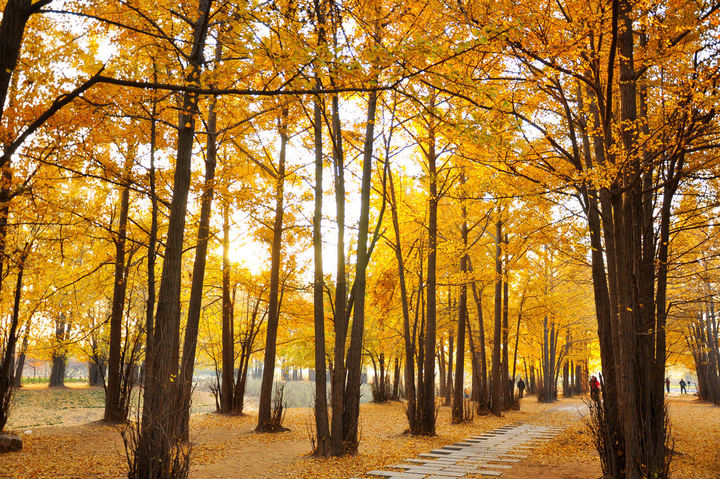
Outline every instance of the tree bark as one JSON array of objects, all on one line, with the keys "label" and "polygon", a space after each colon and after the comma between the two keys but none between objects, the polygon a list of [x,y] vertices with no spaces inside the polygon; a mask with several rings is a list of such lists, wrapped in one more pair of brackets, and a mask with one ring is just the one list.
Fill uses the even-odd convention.
[{"label": "tree bark", "polygon": [[[323,298],[324,290],[324,284],[322,258],[322,233],[321,229],[322,215],[323,176],[322,125],[321,99],[315,98],[313,122],[315,149],[315,176],[314,199],[313,236],[314,264],[314,284],[313,288],[314,308],[315,354],[315,419],[316,429],[315,433],[316,447],[315,453],[320,456],[328,456],[330,452],[330,434],[328,420],[326,381],[324,306]],[[321,88],[320,80],[317,78],[317,89]],[[319,25],[323,24],[318,20]]]},{"label": "tree bark", "polygon": [[468,323],[467,290],[468,256],[467,251],[468,241],[467,212],[466,207],[463,203],[462,210],[463,222],[461,226],[461,233],[463,244],[463,249],[460,261],[460,270],[462,277],[462,282],[460,286],[458,314],[457,339],[457,352],[455,372],[455,376],[454,393],[452,405],[452,421],[456,423],[464,420],[464,379],[465,335],[466,323]]},{"label": "tree bark", "polygon": [[[135,458],[137,470],[136,477],[146,478],[172,473],[170,455],[178,440],[176,428],[177,424],[175,402],[166,400],[173,397],[176,387],[172,376],[177,374],[179,350],[180,306],[183,242],[191,172],[192,152],[199,97],[197,93],[185,92],[183,96],[182,107],[178,116],[178,142],[165,252],[158,295],[158,303],[153,332],[153,360],[150,365],[149,376],[153,380],[146,385],[144,393],[144,412]],[[199,85],[212,0],[198,0],[198,17],[193,26],[193,37],[186,83]]]},{"label": "tree bark", "polygon": [[[438,229],[437,220],[437,213],[439,200],[437,187],[436,150],[434,125],[432,119],[428,119],[428,146],[426,157],[428,164],[429,188],[428,211],[428,248],[427,271],[427,311],[425,323],[425,338],[423,391],[420,432],[424,435],[435,435],[435,361],[436,333],[436,286],[437,236]],[[434,105],[434,97],[431,103],[431,109]]]},{"label": "tree bark", "polygon": [[126,280],[127,276],[125,261],[127,228],[129,209],[129,200],[130,192],[129,187],[131,170],[134,163],[134,147],[130,147],[127,153],[124,170],[123,187],[121,194],[117,234],[114,240],[116,252],[115,257],[113,298],[110,320],[110,339],[108,359],[108,381],[105,402],[104,421],[110,423],[120,423],[125,421],[127,417],[127,410],[125,410],[121,396],[122,364],[121,358],[122,322],[127,286]]},{"label": "tree bark", "polygon": [[363,157],[363,166],[362,170],[360,208],[356,269],[356,275],[354,285],[354,294],[355,300],[353,312],[353,321],[349,348],[347,358],[347,383],[345,393],[345,405],[343,421],[343,437],[346,447],[346,453],[356,453],[359,442],[358,437],[358,430],[362,359],[361,354],[364,330],[366,279],[366,272],[370,254],[368,250],[369,218],[375,118],[377,103],[377,91],[371,91],[369,95]]},{"label": "tree bark", "polygon": [[494,324],[493,349],[491,377],[492,375],[491,400],[491,411],[493,415],[502,416],[504,383],[502,379],[501,358],[502,324],[502,250],[501,246],[502,240],[502,222],[499,216],[496,222],[495,274],[495,291]]},{"label": "tree bark", "polygon": [[[205,177],[201,200],[201,209],[197,234],[191,286],[183,348],[183,353],[178,382],[178,392],[177,396],[180,418],[180,434],[184,441],[189,441],[189,426],[192,385],[200,317],[201,313],[208,244],[211,235],[210,224],[215,186],[215,174],[217,159],[216,101],[213,97],[210,102],[208,111],[205,171]],[[218,38],[216,45],[215,61],[219,63],[223,46]],[[232,362],[231,364],[231,380],[232,384]]]},{"label": "tree bark", "polygon": [[388,157],[386,161],[391,199],[391,214],[395,239],[394,249],[398,268],[398,279],[400,287],[403,321],[403,335],[405,350],[405,385],[407,400],[407,415],[410,434],[417,434],[417,420],[415,377],[415,347],[414,343],[415,333],[411,334],[410,325],[409,300],[405,275],[405,268],[397,207],[397,203],[392,172],[390,170]]},{"label": "tree bark", "polygon": [[285,106],[281,113],[280,128],[280,154],[276,180],[275,203],[275,216],[273,226],[273,239],[271,253],[271,271],[267,326],[266,333],[265,355],[258,416],[257,432],[266,432],[271,425],[271,405],[273,380],[275,364],[277,333],[280,313],[279,302],[281,252],[282,248],[282,237],[284,206],[284,189],[287,136],[287,118],[288,112]]}]

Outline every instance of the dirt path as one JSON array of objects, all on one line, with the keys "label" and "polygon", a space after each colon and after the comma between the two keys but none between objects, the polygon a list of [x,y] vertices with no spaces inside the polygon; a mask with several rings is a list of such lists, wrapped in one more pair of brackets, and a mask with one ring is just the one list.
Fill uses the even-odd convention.
[{"label": "dirt path", "polygon": [[[397,402],[361,405],[361,441],[359,453],[352,457],[321,459],[311,456],[312,409],[306,408],[290,408],[285,423],[292,431],[276,434],[254,434],[256,413],[241,417],[212,414],[195,414],[191,421],[191,439],[193,444],[191,478],[207,479],[236,477],[257,478],[342,478],[355,477],[417,455],[517,421],[567,427],[564,432],[533,452],[531,456],[504,473],[502,477],[512,479],[595,479],[600,476],[597,457],[577,410],[583,403],[577,399],[564,399],[552,405],[538,404],[533,397],[522,400],[522,411],[510,411],[502,419],[490,416],[476,417],[472,423],[455,425],[450,423],[450,410],[444,407],[439,410],[436,437],[413,437],[402,434],[406,428],[405,405]],[[122,478],[125,470],[124,445],[118,429],[95,422],[80,425],[33,428],[32,433],[23,436],[25,444],[22,452],[0,456],[0,478]],[[720,472],[720,408],[685,398],[672,398],[670,404],[677,455],[673,464],[673,479],[717,479]]]}]

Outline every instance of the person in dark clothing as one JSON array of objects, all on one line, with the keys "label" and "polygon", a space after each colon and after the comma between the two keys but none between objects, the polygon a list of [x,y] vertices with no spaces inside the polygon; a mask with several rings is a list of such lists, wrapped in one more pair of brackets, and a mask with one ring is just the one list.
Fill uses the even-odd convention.
[{"label": "person in dark clothing", "polygon": [[681,379],[679,383],[682,395],[683,394],[687,394],[686,385],[686,381],[685,383],[684,379]]},{"label": "person in dark clothing", "polygon": [[670,385],[671,383],[669,378],[666,378],[665,382],[666,386],[667,393],[669,394],[670,392]]},{"label": "person in dark clothing", "polygon": [[524,382],[522,378],[520,378],[517,384],[517,386],[519,393],[519,398],[522,399],[524,394],[525,387],[526,387]]}]

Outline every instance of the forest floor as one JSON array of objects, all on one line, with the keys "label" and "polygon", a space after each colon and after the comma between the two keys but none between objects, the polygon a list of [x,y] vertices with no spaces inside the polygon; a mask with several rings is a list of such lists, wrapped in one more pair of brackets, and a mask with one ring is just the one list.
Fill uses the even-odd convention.
[{"label": "forest floor", "polygon": [[[313,418],[311,408],[288,408],[285,424],[292,431],[275,434],[255,434],[256,413],[240,416],[223,416],[212,413],[199,413],[192,416],[192,455],[191,478],[347,478],[386,466],[499,426],[520,420],[532,423],[567,427],[565,431],[534,451],[524,460],[502,474],[506,479],[595,479],[601,476],[598,459],[582,417],[588,411],[580,398],[563,399],[553,404],[541,404],[531,397],[523,400],[521,410],[508,412],[504,417],[476,416],[470,424],[451,425],[449,407],[439,409],[436,437],[414,437],[403,434],[406,427],[404,403],[367,404],[361,405],[361,441],[359,453],[353,457],[321,459],[310,456]],[[0,478],[84,478],[123,477],[125,469],[125,452],[119,428],[104,425],[96,419],[102,416],[101,402],[102,391],[91,388],[69,388],[64,390],[30,389],[21,391],[27,396],[15,406],[11,427],[24,438],[23,452],[0,455]],[[677,479],[718,479],[720,475],[720,409],[689,397],[670,396],[669,401],[676,455],[672,465],[672,478]],[[196,400],[203,408],[214,404],[212,397],[200,395]],[[51,420],[42,422],[41,414],[52,414]],[[29,427],[23,423],[35,422],[38,426]]]}]

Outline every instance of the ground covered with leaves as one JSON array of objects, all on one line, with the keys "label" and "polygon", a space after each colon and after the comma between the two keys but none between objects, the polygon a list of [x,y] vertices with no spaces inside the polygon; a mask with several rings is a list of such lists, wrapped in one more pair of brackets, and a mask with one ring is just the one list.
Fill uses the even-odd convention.
[{"label": "ground covered with leaves", "polygon": [[[698,401],[696,397],[688,395],[670,395],[667,399],[670,413],[674,456],[671,465],[671,477],[675,479],[720,479],[720,407],[707,403]],[[539,449],[529,458],[503,476],[507,479],[525,479],[530,476],[536,479],[586,479],[597,478],[602,475],[598,458],[585,419],[587,409],[582,407],[574,411],[569,405],[559,407],[546,417],[542,421],[567,427],[564,432]]]},{"label": "ground covered with leaves", "polygon": [[[448,407],[440,408],[436,437],[414,437],[406,435],[405,407],[403,403],[366,404],[361,407],[361,443],[359,453],[353,457],[324,459],[311,457],[312,413],[311,408],[290,408],[284,424],[292,430],[283,433],[258,435],[253,432],[256,421],[254,413],[244,416],[223,416],[216,414],[195,414],[192,420],[192,478],[346,478],[386,466],[499,426],[521,420],[536,423],[568,426],[567,430],[502,476],[511,479],[532,477],[552,479],[593,479],[600,476],[598,459],[582,420],[585,409],[580,399],[565,399],[550,405],[536,403],[535,398],[525,398],[520,411],[511,411],[502,418],[478,416],[471,423],[452,425]],[[119,429],[97,422],[16,429],[24,438],[23,452],[0,456],[0,477],[21,478],[80,477],[84,478],[123,477],[125,468],[124,448]],[[676,456],[673,465],[673,477],[682,479],[699,478],[717,479],[720,468],[720,408],[685,398],[670,400]],[[18,413],[40,406],[52,409],[42,396],[28,397],[17,408]],[[77,409],[83,409],[90,399],[74,398]],[[61,411],[54,413],[62,418],[65,413]]]}]

